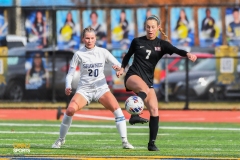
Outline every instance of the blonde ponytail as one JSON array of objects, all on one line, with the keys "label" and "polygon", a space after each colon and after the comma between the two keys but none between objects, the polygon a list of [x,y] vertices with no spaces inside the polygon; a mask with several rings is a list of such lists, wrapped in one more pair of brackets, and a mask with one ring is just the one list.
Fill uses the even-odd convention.
[{"label": "blonde ponytail", "polygon": [[159,30],[165,38],[166,41],[170,42],[169,38],[168,37],[161,27],[160,26]]}]

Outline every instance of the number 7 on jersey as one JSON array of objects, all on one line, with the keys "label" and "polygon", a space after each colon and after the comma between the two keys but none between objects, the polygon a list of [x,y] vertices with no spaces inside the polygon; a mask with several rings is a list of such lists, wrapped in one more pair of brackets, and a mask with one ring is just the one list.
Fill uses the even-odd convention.
[{"label": "number 7 on jersey", "polygon": [[146,52],[148,53],[146,57],[146,59],[149,59],[151,52],[152,51],[147,49]]}]

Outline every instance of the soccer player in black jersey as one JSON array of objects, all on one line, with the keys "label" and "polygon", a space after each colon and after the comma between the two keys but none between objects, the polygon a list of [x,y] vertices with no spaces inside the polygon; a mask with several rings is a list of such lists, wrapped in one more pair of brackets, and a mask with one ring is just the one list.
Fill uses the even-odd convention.
[{"label": "soccer player in black jersey", "polygon": [[[135,92],[138,96],[142,98],[146,106],[150,113],[149,130],[149,136],[148,151],[158,151],[159,149],[155,146],[155,142],[157,135],[159,126],[158,103],[155,91],[154,92],[153,85],[154,69],[159,60],[166,54],[171,54],[175,53],[183,57],[187,57],[190,60],[194,62],[197,58],[196,56],[183,50],[177,48],[172,45],[167,41],[159,39],[157,35],[158,30],[167,38],[166,34],[162,30],[159,18],[153,15],[147,18],[145,26],[146,30],[146,36],[134,38],[130,46],[129,50],[123,59],[121,69],[116,73],[118,77],[123,74],[124,70],[128,63],[131,56],[134,54],[134,59],[132,64],[127,72],[124,80],[125,86],[127,91],[131,91]],[[143,123],[145,119],[141,118],[139,115],[135,116],[132,115],[129,121],[130,124],[139,123]]]}]

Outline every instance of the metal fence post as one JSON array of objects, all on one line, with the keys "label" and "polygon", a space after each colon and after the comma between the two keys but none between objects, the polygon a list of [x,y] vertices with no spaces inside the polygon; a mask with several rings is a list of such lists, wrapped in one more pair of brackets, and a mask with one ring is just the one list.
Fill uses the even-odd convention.
[{"label": "metal fence post", "polygon": [[189,62],[188,58],[186,58],[186,78],[185,83],[186,81],[186,93],[185,91],[186,94],[185,105],[183,109],[186,110],[190,109],[189,108],[189,91],[188,93],[189,85],[188,86],[189,78],[189,64],[188,66]]},{"label": "metal fence post", "polygon": [[[52,42],[53,53],[52,58],[52,102],[55,103],[56,101],[56,93],[55,89],[56,91],[55,82],[55,61],[56,63],[55,58],[55,38],[56,34],[55,30],[56,26],[56,23],[53,23],[52,32],[53,33]],[[56,17],[54,6],[53,7],[52,12],[53,20],[57,18]]]},{"label": "metal fence post", "polygon": [[169,102],[168,93],[168,59],[166,56],[165,61],[165,102]]}]

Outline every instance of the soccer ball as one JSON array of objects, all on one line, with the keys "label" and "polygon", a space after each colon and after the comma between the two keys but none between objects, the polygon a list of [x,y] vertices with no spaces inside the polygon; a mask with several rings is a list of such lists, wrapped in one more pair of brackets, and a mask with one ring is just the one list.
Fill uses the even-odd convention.
[{"label": "soccer ball", "polygon": [[142,112],[144,108],[144,104],[141,98],[137,96],[130,96],[125,102],[125,108],[127,112],[133,115],[138,115]]}]

